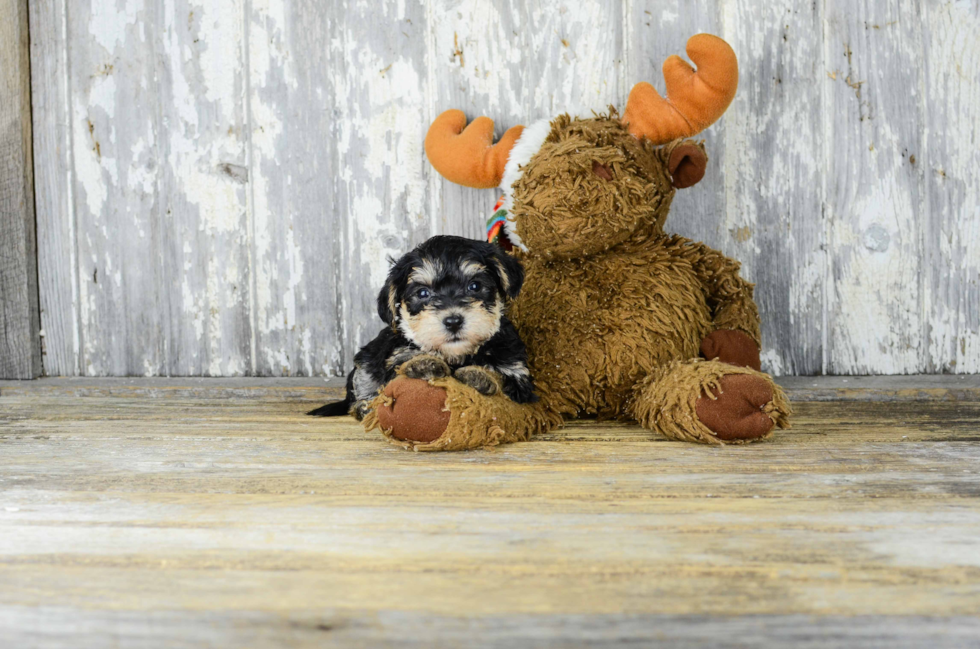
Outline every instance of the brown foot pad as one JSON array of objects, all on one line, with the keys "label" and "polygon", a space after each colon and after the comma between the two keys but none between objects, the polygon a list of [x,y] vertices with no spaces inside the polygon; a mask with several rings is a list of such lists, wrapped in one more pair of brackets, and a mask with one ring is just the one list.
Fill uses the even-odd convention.
[{"label": "brown foot pad", "polygon": [[391,402],[379,406],[377,412],[378,422],[384,430],[391,430],[391,436],[400,440],[426,443],[438,439],[447,428],[451,414],[445,407],[447,395],[444,388],[433,386],[424,380],[398,377],[385,387],[383,393]]},{"label": "brown foot pad", "polygon": [[741,331],[731,330],[716,330],[703,339],[700,350],[703,357],[709,360],[717,359],[725,363],[746,367],[759,371],[761,367],[759,347],[751,337]]},{"label": "brown foot pad", "polygon": [[721,389],[715,390],[715,400],[703,393],[696,403],[696,412],[699,419],[720,439],[725,441],[758,439],[768,434],[775,424],[763,409],[773,400],[773,393],[769,384],[763,377],[749,374],[733,374],[724,376],[719,381]]}]

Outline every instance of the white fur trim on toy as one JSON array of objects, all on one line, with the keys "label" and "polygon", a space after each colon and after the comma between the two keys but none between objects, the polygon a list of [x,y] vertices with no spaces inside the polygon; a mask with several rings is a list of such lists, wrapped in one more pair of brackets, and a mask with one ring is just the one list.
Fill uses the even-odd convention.
[{"label": "white fur trim on toy", "polygon": [[507,237],[514,246],[525,252],[528,251],[516,231],[516,224],[513,218],[511,209],[512,203],[511,193],[513,185],[521,177],[520,167],[528,164],[530,160],[540,149],[551,130],[550,119],[541,119],[526,127],[510,152],[505,168],[501,186],[503,193],[503,201],[501,207],[506,210],[507,214],[504,226]]}]

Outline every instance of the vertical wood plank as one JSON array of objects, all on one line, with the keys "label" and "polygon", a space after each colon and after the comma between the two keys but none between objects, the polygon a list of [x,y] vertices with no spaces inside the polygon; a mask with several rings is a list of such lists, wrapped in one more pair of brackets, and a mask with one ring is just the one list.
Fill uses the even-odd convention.
[{"label": "vertical wood plank", "polygon": [[342,268],[343,232],[335,198],[337,165],[336,139],[341,129],[333,51],[338,37],[336,13],[316,2],[273,2],[246,3],[248,55],[248,109],[253,312],[252,317],[255,353],[252,370],[260,375],[292,375],[301,365],[312,374],[340,371],[344,358],[341,340],[344,314],[340,302],[340,286],[346,274]]},{"label": "vertical wood plank", "polygon": [[[518,0],[500,0],[493,2],[477,0],[427,0],[427,11],[429,36],[427,82],[428,106],[426,128],[437,115],[450,108],[463,110],[470,121],[479,116],[486,116],[494,120],[497,138],[514,125],[528,123],[536,117],[528,113],[530,89],[535,84],[527,75],[529,28],[524,4]],[[425,160],[425,168],[429,179],[430,203],[429,208],[433,234],[442,233],[481,239],[486,236],[485,223],[499,195],[498,189],[479,190],[460,186],[443,179]]]},{"label": "vertical wood plank", "polygon": [[[719,0],[703,0],[659,2],[654,0],[627,0],[625,16],[626,56],[624,94],[619,106],[621,112],[625,107],[625,98],[632,86],[641,81],[651,83],[662,95],[666,92],[661,66],[670,55],[675,54],[687,60],[685,49],[688,38],[699,33],[710,33],[724,37]],[[735,110],[733,106],[718,122],[697,137],[704,140],[709,162],[704,179],[694,187],[676,192],[665,229],[710,245],[740,259],[741,247],[725,230],[726,216],[726,133]],[[743,70],[747,63],[744,53],[735,48]],[[746,90],[742,84],[737,100]],[[746,76],[743,71],[741,76],[744,84]]]},{"label": "vertical wood plank", "polygon": [[340,99],[342,129],[339,141],[340,184],[337,191],[339,212],[346,218],[344,275],[342,299],[346,313],[342,339],[346,344],[345,368],[351,368],[356,350],[374,337],[384,325],[377,314],[376,299],[389,269],[388,258],[400,256],[431,234],[427,180],[428,163],[424,156],[423,141],[427,129],[424,85],[426,81],[427,25],[424,0],[406,0],[378,7],[375,2],[350,2],[343,16],[340,53],[335,51],[335,62],[343,73],[338,77],[346,93]]},{"label": "vertical wood plank", "polygon": [[125,3],[31,0],[33,105],[40,311],[48,374],[339,374],[349,367],[353,351],[379,328],[372,300],[392,256],[437,231],[483,238],[485,218],[498,193],[453,186],[429,168],[420,143],[433,116],[451,106],[496,119],[498,130],[565,111],[584,115],[612,103],[621,109],[631,85],[644,79],[663,89],[660,64],[693,34],[704,30],[724,36],[740,54],[741,88],[726,116],[704,134],[711,162],[704,182],[677,195],[667,228],[707,243],[744,262],[744,274],[757,284],[768,370],[777,373],[980,372],[980,221],[975,126],[980,96],[979,3],[903,0],[760,5],[743,0],[699,0],[691,3],[626,0],[541,5],[520,0],[315,3],[311,0]]},{"label": "vertical wood plank", "polygon": [[[243,375],[251,370],[250,288],[247,194],[248,175],[245,88],[244,7],[242,1],[196,2],[189,0],[163,0],[162,4],[162,31],[158,34],[156,78],[161,129],[158,143],[159,165],[156,169],[160,195],[161,264],[166,306],[157,310],[157,317],[168,317],[165,372],[171,375],[214,376]],[[130,184],[150,188],[153,178],[150,151],[135,147],[129,152],[129,163],[136,169],[146,168],[149,173],[130,179]],[[140,336],[147,327],[142,323],[134,327]]]},{"label": "vertical wood plank", "polygon": [[164,264],[165,236],[163,223],[166,206],[161,194],[163,155],[160,142],[166,132],[161,115],[168,97],[160,91],[159,41],[165,31],[159,5],[137,8],[84,0],[70,5],[67,27],[70,102],[77,256],[80,362],[82,375],[166,375],[169,333],[169,287]]},{"label": "vertical wood plank", "polygon": [[[591,111],[604,112],[610,104],[620,104],[623,92],[620,86],[623,47],[621,3],[595,0],[544,7],[538,3],[502,0],[497,2],[430,0],[431,41],[430,48],[430,119],[449,108],[462,108],[470,120],[482,115],[494,119],[497,137],[514,124],[525,124],[567,112],[573,115],[591,115]],[[498,190],[475,190],[450,184],[430,168],[436,231],[479,239],[485,238],[485,223],[499,194]]]},{"label": "vertical wood plank", "polygon": [[928,198],[928,212],[922,220],[924,231],[924,248],[922,285],[928,340],[929,372],[980,373],[980,143],[977,138],[980,121],[980,1],[926,3],[923,27],[925,43],[925,106],[928,134],[921,157]]},{"label": "vertical wood plank", "polygon": [[823,365],[823,342],[824,284],[827,264],[822,213],[823,192],[823,128],[821,91],[827,80],[823,67],[822,19],[817,4],[781,0],[759,3],[748,0],[735,0],[724,4],[723,34],[740,57],[740,86],[735,100],[724,117],[726,146],[724,184],[726,208],[718,220],[723,227],[721,248],[743,263],[743,275],[756,283],[755,296],[762,320],[763,369],[777,375],[821,373]]},{"label": "vertical wood plank", "polygon": [[527,112],[534,118],[553,117],[566,112],[573,116],[589,117],[594,112],[605,113],[611,104],[622,110],[625,102],[625,89],[621,87],[624,53],[623,18],[624,12],[621,0],[582,0],[553,7],[528,1],[526,10],[528,43],[525,79]]},{"label": "vertical wood plank", "polygon": [[272,2],[249,10],[251,147],[255,179],[252,209],[254,221],[257,373],[271,375],[341,374],[350,369],[353,353],[381,329],[374,302],[388,269],[387,256],[398,256],[429,235],[427,190],[422,149],[426,112],[424,101],[426,30],[425,9],[421,2],[387,3],[346,2],[341,4]]},{"label": "vertical wood plank", "polygon": [[34,378],[41,373],[40,323],[38,310],[30,93],[30,63],[27,4],[26,0],[0,0],[0,378],[23,379]]},{"label": "vertical wood plank", "polygon": [[73,376],[79,374],[78,286],[76,248],[76,229],[73,196],[72,149],[72,123],[68,79],[67,11],[64,0],[30,0],[32,119],[35,168],[35,193],[39,295],[44,347],[44,374],[51,376]]},{"label": "vertical wood plank", "polygon": [[[173,0],[144,6],[113,7],[102,3],[74,5],[67,20],[61,4],[38,2],[38,28],[43,30],[36,56],[45,63],[39,95],[44,123],[53,129],[37,138],[46,160],[41,222],[43,298],[51,325],[52,369],[59,374],[120,375],[219,375],[244,373],[249,365],[248,241],[245,205],[246,199],[242,9],[238,2],[202,5]],[[64,39],[59,39],[59,21],[66,21]],[[68,48],[73,53],[69,65],[63,55]],[[73,328],[77,304],[78,329]]]},{"label": "vertical wood plank", "polygon": [[824,171],[829,174],[827,204],[830,230],[832,294],[828,306],[828,372],[833,374],[912,373],[925,370],[925,349],[921,289],[924,180],[920,159],[923,154],[923,90],[922,3],[912,0],[861,1],[827,0],[825,42],[825,65],[833,83],[829,84],[827,106],[829,125]]}]

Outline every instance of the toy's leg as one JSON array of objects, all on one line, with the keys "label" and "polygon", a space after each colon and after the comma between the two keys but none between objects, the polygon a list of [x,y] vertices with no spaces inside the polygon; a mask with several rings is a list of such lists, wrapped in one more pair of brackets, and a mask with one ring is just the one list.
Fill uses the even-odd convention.
[{"label": "toy's leg", "polygon": [[721,362],[694,359],[674,362],[651,374],[638,386],[632,413],[636,420],[647,429],[657,431],[672,439],[710,444],[741,443],[763,439],[770,435],[774,427],[788,428],[789,403],[784,393],[768,375],[746,367],[740,367]]},{"label": "toy's leg", "polygon": [[378,427],[391,442],[415,451],[464,450],[526,440],[533,434],[553,428],[561,423],[560,417],[546,412],[539,404],[517,404],[498,391],[492,395],[483,395],[472,387],[450,377],[436,378],[429,381],[409,378],[402,375],[395,378],[372,403],[372,412],[363,420],[367,431]]}]

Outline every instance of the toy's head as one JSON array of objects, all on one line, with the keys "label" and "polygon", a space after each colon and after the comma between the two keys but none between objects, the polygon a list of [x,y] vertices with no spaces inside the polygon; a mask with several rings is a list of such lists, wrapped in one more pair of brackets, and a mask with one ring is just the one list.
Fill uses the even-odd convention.
[{"label": "toy's head", "polygon": [[649,83],[639,83],[632,89],[622,119],[612,107],[609,114],[587,119],[571,118],[567,115],[511,128],[493,145],[493,120],[480,116],[467,127],[465,115],[456,109],[444,112],[432,124],[425,140],[426,152],[434,167],[448,180],[471,187],[501,187],[505,195],[501,207],[504,234],[509,243],[532,255],[558,259],[591,255],[628,240],[646,237],[660,233],[676,188],[690,187],[703,177],[707,160],[702,144],[686,139],[702,131],[722,115],[734,96],[737,85],[737,60],[729,45],[715,36],[700,34],[689,39],[686,52],[698,66],[697,72],[676,55],[668,58],[663,67],[668,97],[664,100]]}]

